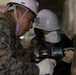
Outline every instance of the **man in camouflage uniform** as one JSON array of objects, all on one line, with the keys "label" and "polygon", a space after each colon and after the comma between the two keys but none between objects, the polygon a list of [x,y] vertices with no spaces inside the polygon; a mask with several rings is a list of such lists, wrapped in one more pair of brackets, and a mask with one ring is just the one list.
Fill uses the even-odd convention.
[{"label": "man in camouflage uniform", "polygon": [[[39,64],[35,65],[37,64],[31,62],[32,59],[31,56],[32,53],[28,50],[23,49],[22,44],[21,46],[19,37],[21,36],[32,27],[33,20],[37,14],[37,10],[38,4],[35,0],[10,0],[7,4],[7,6],[4,13],[2,12],[0,12],[0,75],[39,75],[40,72],[40,75],[42,71],[40,71],[47,68],[42,64],[46,62],[48,62],[45,64],[49,66],[49,69],[45,70],[48,71],[50,68],[50,59],[46,59],[43,61],[42,62],[40,65],[43,65],[43,68],[40,68]],[[21,51],[19,55],[20,56],[24,57],[22,56],[25,55],[25,59],[23,62],[22,59],[16,58],[15,54],[13,54],[17,51],[19,51],[17,50]]]},{"label": "man in camouflage uniform", "polygon": [[[26,5],[24,5],[25,1],[27,4],[27,0],[21,0],[21,1],[19,0],[18,1],[16,0],[11,0],[7,5],[7,7],[5,11],[5,13],[0,12],[0,75],[31,75],[36,75],[37,74],[38,74],[39,70],[37,66],[34,65],[34,63],[30,63],[31,59],[30,56],[30,52],[29,52],[26,50],[24,50],[20,43],[19,36],[23,35],[31,26],[33,21],[33,18],[36,16],[37,12],[37,6],[36,1],[32,0],[30,1],[28,0],[30,4],[31,1],[34,5],[35,7],[35,8],[33,11],[31,7],[29,10],[28,4]],[[22,50],[24,51],[26,56],[25,61],[27,62],[24,62],[20,60],[13,57],[14,56],[13,53],[14,52],[18,50]],[[29,23],[27,28],[26,26],[24,27],[25,31],[22,32],[21,29],[24,30],[21,28],[22,29],[18,28],[19,26],[21,27],[23,27],[19,25],[23,24],[21,25],[26,25],[21,22],[25,21],[25,14],[28,18],[28,19],[26,23],[30,22]],[[21,15],[23,14],[24,15],[21,20],[19,20],[20,16],[18,15],[22,14]],[[37,73],[35,74],[35,73],[35,67],[37,71]],[[20,6],[19,2],[20,1],[21,5],[20,9],[19,7]],[[13,12],[13,8],[14,10],[14,14],[12,14]],[[17,10],[16,8],[17,6]],[[21,10],[21,14],[20,12]],[[14,16],[15,14],[15,18]],[[15,30],[16,28],[16,32]],[[26,6],[28,7],[25,7]]]}]

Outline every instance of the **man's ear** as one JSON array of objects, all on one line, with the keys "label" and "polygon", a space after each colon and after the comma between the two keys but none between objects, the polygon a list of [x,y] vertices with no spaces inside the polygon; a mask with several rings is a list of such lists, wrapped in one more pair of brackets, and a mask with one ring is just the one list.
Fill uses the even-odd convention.
[{"label": "man's ear", "polygon": [[17,14],[17,20],[19,20],[20,19],[22,15],[19,9],[16,10]]}]

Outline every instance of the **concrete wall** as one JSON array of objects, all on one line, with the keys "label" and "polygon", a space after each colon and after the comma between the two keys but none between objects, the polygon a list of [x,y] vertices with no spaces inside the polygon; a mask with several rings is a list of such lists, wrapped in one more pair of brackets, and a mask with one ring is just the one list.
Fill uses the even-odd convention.
[{"label": "concrete wall", "polygon": [[44,8],[49,9],[55,12],[59,19],[60,20],[61,20],[63,11],[63,7],[64,3],[65,0],[37,0],[39,3],[39,10],[44,9]]}]

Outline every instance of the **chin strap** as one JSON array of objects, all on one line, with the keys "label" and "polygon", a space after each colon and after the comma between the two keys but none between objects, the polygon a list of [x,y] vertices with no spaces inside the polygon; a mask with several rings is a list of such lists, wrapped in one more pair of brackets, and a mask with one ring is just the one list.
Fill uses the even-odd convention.
[{"label": "chin strap", "polygon": [[12,6],[14,7],[14,14],[16,21],[16,28],[15,35],[18,36],[19,27],[20,23],[23,19],[29,10],[29,9],[26,8],[26,9],[20,20],[18,22],[16,10],[16,5]]}]

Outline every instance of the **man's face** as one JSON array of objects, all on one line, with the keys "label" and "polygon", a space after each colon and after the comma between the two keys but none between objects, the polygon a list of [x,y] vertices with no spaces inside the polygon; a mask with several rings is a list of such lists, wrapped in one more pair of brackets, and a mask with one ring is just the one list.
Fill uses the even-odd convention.
[{"label": "man's face", "polygon": [[32,26],[34,24],[32,24],[34,20],[34,16],[30,11],[25,15],[24,19],[20,22],[19,31],[19,36],[21,36],[27,32],[27,30],[28,32],[31,27],[32,29]]}]

